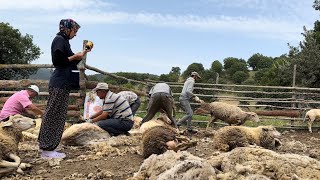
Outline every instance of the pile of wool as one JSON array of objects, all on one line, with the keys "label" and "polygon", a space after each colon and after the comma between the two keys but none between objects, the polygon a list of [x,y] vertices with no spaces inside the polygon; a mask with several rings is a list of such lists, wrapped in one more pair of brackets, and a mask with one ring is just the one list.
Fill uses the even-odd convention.
[{"label": "pile of wool", "polygon": [[181,179],[188,180],[198,180],[207,179],[212,178],[210,179],[215,179],[216,175],[215,173],[215,169],[205,160],[195,156],[186,151],[181,151],[175,152],[170,150],[160,155],[151,155],[149,158],[145,159],[138,172],[134,174],[134,175],[130,180],[150,179],[169,180]]},{"label": "pile of wool", "polygon": [[317,160],[306,156],[295,154],[280,154],[271,150],[260,148],[244,147],[236,148],[229,152],[218,154],[220,155],[209,157],[208,162],[216,169],[220,171],[216,174],[218,179],[247,179],[251,175],[255,175],[265,177],[272,179],[320,179],[320,162]]}]

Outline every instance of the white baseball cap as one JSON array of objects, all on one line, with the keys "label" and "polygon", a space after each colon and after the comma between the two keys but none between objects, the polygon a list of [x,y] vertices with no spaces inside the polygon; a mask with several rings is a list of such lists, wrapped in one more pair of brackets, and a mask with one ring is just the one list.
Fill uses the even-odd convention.
[{"label": "white baseball cap", "polygon": [[38,95],[40,91],[39,92],[39,87],[35,85],[32,85],[28,86],[28,89],[35,91]]}]

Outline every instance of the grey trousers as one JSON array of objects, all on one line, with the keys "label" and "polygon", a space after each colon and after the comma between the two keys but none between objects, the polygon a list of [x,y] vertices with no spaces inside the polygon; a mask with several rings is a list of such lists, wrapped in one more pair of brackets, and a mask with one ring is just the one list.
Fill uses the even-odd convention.
[{"label": "grey trousers", "polygon": [[192,124],[191,123],[193,113],[193,109],[192,111],[191,106],[189,100],[183,99],[180,97],[179,100],[182,107],[187,114],[183,117],[182,117],[178,123],[178,125],[182,125],[183,124],[187,121],[187,128],[190,129],[191,129]]},{"label": "grey trousers", "polygon": [[147,114],[143,119],[141,123],[142,124],[152,119],[155,115],[155,114],[161,110],[164,110],[166,113],[168,117],[172,122],[172,126],[176,127],[176,121],[174,116],[173,118],[173,114],[175,114],[174,109],[174,101],[171,95],[167,93],[161,92],[157,93],[156,93],[151,96],[148,106],[148,110]]}]

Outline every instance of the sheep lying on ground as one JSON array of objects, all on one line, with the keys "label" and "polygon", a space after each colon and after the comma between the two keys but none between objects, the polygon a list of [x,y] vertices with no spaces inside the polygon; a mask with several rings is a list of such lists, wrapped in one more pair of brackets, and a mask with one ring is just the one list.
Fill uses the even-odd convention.
[{"label": "sheep lying on ground", "polygon": [[307,110],[304,120],[305,123],[306,119],[308,119],[308,128],[310,133],[312,133],[312,125],[315,120],[319,120],[320,118],[320,109],[312,109],[308,111]]},{"label": "sheep lying on ground", "polygon": [[179,135],[176,130],[168,126],[156,126],[149,129],[148,129],[143,133],[142,138],[142,153],[144,158],[146,158],[153,154],[161,154],[167,151],[168,150],[172,150],[176,151],[181,150],[185,150],[191,147],[196,146],[197,142],[196,141],[192,141],[188,138],[184,136]]},{"label": "sheep lying on ground", "polygon": [[[42,121],[42,119],[41,118],[37,118],[36,120],[35,118],[36,124],[36,126],[27,130],[22,132],[23,136],[23,140],[34,140],[38,139],[39,134]],[[65,130],[71,126],[71,124],[67,122],[66,122],[64,127],[64,131]]]},{"label": "sheep lying on ground", "polygon": [[[25,117],[20,115],[16,115],[14,116],[10,116],[9,120],[5,122],[1,122],[0,129],[0,176],[15,171],[15,170],[20,173],[23,173],[22,169],[25,169],[26,167],[30,167],[30,165],[25,163],[21,163],[21,159],[17,156],[18,150],[18,145],[19,143],[22,138],[22,131],[26,130],[30,128],[35,127],[35,120],[30,118]],[[14,160],[14,162],[11,161]]]},{"label": "sheep lying on ground", "polygon": [[270,149],[274,148],[280,145],[280,141],[276,138],[280,136],[280,134],[274,127],[270,126],[249,127],[239,126],[225,126],[216,131],[216,132],[213,138],[214,146],[214,148],[219,150],[222,151],[229,151],[237,147],[244,147],[252,145],[255,145]]},{"label": "sheep lying on ground", "polygon": [[64,131],[62,136],[61,143],[65,145],[78,146],[86,145],[91,143],[95,141],[106,139],[110,138],[110,134],[95,124],[91,123],[82,123],[78,124],[75,124],[68,128]]},{"label": "sheep lying on ground", "polygon": [[209,128],[215,121],[219,119],[224,121],[230,125],[234,124],[235,125],[242,125],[247,120],[252,120],[256,122],[259,122],[259,118],[257,114],[253,112],[246,112],[242,110],[238,107],[237,106],[221,102],[215,102],[207,103],[202,101],[200,104],[202,110],[211,114],[211,118],[207,124],[207,128]]},{"label": "sheep lying on ground", "polygon": [[171,127],[173,129],[171,125],[170,126],[171,122],[171,121],[165,113],[160,113],[160,117],[156,118],[158,119],[153,119],[146,122],[141,125],[140,129],[140,133],[144,133],[146,130],[156,126],[164,126]]},{"label": "sheep lying on ground", "polygon": [[176,152],[170,150],[160,155],[153,155],[146,159],[140,167],[139,171],[135,174],[131,180],[153,179],[166,180],[176,180],[174,179],[192,180],[215,179],[216,174],[214,168],[205,160],[195,156],[186,151],[182,151]]}]

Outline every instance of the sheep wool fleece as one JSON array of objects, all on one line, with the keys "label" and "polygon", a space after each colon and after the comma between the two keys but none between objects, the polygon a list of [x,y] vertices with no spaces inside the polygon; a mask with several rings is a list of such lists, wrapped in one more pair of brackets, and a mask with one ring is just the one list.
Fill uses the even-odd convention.
[{"label": "sheep wool fleece", "polygon": [[65,88],[61,89],[59,88],[49,87],[49,94],[50,94],[47,106],[43,117],[42,122],[40,129],[38,141],[39,141],[39,148],[42,150],[49,151],[53,151],[59,144],[63,133],[66,117],[67,119],[67,110],[69,98],[69,92],[70,91]]}]

